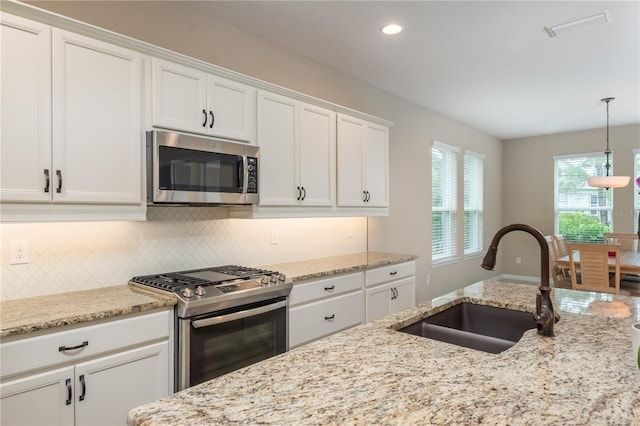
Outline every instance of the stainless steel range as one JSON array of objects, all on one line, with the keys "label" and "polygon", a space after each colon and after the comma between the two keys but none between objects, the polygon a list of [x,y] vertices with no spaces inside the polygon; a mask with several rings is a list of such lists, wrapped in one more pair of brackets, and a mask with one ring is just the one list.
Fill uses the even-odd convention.
[{"label": "stainless steel range", "polygon": [[292,286],[282,273],[233,265],[135,277],[130,280],[129,285],[176,296],[178,300],[176,307],[176,354],[176,390],[184,389],[278,354],[288,351],[288,330],[289,296]]}]

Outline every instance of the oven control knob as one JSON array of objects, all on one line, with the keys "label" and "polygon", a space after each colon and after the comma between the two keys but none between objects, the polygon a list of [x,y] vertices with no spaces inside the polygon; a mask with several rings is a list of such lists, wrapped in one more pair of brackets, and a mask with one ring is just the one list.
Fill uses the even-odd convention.
[{"label": "oven control knob", "polygon": [[272,284],[276,284],[278,279],[278,275],[274,274],[270,276],[270,283]]},{"label": "oven control knob", "polygon": [[284,283],[286,279],[286,278],[285,274],[280,273],[278,276],[278,281],[282,283]]},{"label": "oven control knob", "polygon": [[266,276],[262,276],[260,280],[261,285],[264,286],[268,286],[269,282],[269,278]]},{"label": "oven control knob", "polygon": [[206,293],[206,289],[202,286],[197,286],[195,290],[195,294],[199,296],[204,296]]},{"label": "oven control knob", "polygon": [[194,293],[192,289],[190,288],[185,288],[182,293],[182,294],[185,298],[189,298],[193,297]]}]

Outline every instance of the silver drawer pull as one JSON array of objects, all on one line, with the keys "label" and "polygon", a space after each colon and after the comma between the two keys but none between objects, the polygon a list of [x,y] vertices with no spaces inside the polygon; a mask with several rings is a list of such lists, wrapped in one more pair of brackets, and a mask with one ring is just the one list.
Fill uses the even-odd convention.
[{"label": "silver drawer pull", "polygon": [[88,341],[85,341],[80,344],[75,346],[69,347],[62,345],[64,346],[59,346],[58,350],[61,352],[79,349],[83,348],[87,346],[88,346]]}]

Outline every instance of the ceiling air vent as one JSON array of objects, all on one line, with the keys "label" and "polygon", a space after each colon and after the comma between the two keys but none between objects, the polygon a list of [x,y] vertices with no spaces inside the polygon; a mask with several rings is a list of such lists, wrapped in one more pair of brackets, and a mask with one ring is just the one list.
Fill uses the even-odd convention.
[{"label": "ceiling air vent", "polygon": [[550,26],[546,26],[542,29],[552,38],[561,35],[582,30],[596,27],[605,24],[610,23],[612,19],[611,13],[608,9],[606,10],[589,15],[574,19],[558,24]]}]

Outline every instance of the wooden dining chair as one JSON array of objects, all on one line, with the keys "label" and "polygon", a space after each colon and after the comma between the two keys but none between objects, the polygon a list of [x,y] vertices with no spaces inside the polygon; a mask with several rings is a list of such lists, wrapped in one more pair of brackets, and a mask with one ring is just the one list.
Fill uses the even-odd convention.
[{"label": "wooden dining chair", "polygon": [[553,281],[553,287],[558,288],[572,289],[572,284],[571,279],[568,274],[564,273],[563,269],[558,266],[556,261],[557,259],[557,250],[555,246],[555,242],[552,236],[548,235],[544,237],[548,244],[549,248],[549,257],[550,275]]},{"label": "wooden dining chair", "polygon": [[[567,243],[569,254],[572,285],[572,289],[577,290],[592,291],[619,294],[620,290],[620,259],[618,246],[613,244],[597,244],[575,243]],[[613,273],[610,273],[609,259],[615,259],[615,268]],[[615,253],[615,256],[609,256],[609,252]],[[577,274],[579,270],[580,275]]]},{"label": "wooden dining chair", "polygon": [[[558,234],[552,236],[555,255],[556,259],[559,259],[563,257],[568,255],[567,241],[564,235]],[[570,275],[569,270],[561,268],[563,275],[567,277]]]},{"label": "wooden dining chair", "polygon": [[621,250],[638,250],[638,234],[632,233],[604,233],[603,235],[605,243],[610,239],[615,239]]}]

